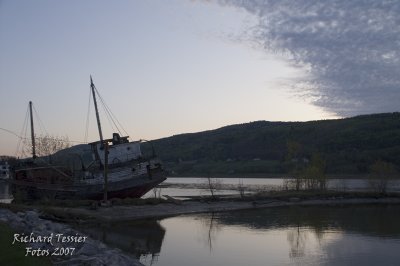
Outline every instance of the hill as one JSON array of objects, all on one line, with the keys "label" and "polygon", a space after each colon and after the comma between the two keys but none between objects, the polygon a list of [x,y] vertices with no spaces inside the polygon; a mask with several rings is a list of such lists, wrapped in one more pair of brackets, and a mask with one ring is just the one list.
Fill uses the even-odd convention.
[{"label": "hill", "polygon": [[265,173],[274,174],[283,174],[288,172],[288,143],[295,143],[298,147],[298,152],[294,160],[301,160],[307,162],[315,152],[320,154],[326,162],[326,173],[331,174],[363,174],[368,173],[370,165],[379,159],[392,163],[399,169],[400,165],[400,113],[385,113],[381,114],[365,115],[342,119],[301,122],[277,122],[259,121],[242,124],[226,126],[218,129],[195,133],[175,135],[171,137],[154,140],[153,144],[158,154],[172,172],[178,175],[235,174]]}]

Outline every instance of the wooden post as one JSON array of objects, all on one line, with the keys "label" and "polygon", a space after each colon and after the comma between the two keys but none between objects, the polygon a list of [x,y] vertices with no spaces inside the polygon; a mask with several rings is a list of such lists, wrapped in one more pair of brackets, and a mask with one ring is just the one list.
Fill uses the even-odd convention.
[{"label": "wooden post", "polygon": [[90,77],[91,83],[91,87],[92,93],[94,104],[96,116],[98,127],[99,135],[101,143],[103,144],[103,138],[101,126],[100,119],[98,111],[97,103],[95,93],[95,86],[93,82],[91,75]]},{"label": "wooden post", "polygon": [[30,100],[29,104],[30,112],[31,131],[32,153],[33,160],[34,159],[36,158],[35,143],[35,141],[34,127],[33,118],[32,107],[32,103]]},{"label": "wooden post", "polygon": [[104,141],[104,203],[106,204],[108,200],[108,142],[106,141]]}]

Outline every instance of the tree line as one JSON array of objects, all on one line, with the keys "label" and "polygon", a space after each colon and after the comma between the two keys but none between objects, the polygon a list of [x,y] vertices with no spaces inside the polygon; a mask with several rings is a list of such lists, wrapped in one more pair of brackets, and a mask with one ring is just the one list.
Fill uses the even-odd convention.
[{"label": "tree line", "polygon": [[[205,171],[226,174],[232,169],[237,172],[244,168],[248,171],[256,170],[260,173],[290,173],[293,169],[292,161],[302,161],[316,164],[318,156],[324,159],[324,171],[329,174],[368,174],[373,164],[379,161],[389,163],[394,170],[398,171],[400,167],[400,113],[395,113],[378,114],[359,116],[351,118],[302,122],[276,122],[260,121],[223,127],[219,129],[195,133],[178,135],[152,141],[158,154],[171,169],[183,173],[195,173],[200,174]],[[315,167],[307,171],[318,171]],[[293,156],[289,161],[288,157]]]}]

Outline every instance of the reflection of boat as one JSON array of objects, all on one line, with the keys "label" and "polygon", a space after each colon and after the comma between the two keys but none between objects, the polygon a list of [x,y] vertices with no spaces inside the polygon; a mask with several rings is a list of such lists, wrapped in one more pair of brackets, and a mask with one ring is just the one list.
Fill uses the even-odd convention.
[{"label": "reflection of boat", "polygon": [[19,160],[13,167],[11,182],[14,198],[19,199],[35,198],[88,199],[140,197],[166,179],[161,163],[156,157],[154,152],[149,156],[144,156],[141,151],[141,141],[128,142],[128,137],[121,137],[115,132],[112,139],[103,139],[96,99],[96,89],[91,79],[91,87],[95,108],[100,140],[92,143],[73,146],[59,151],[49,156],[37,157],[35,151],[35,143],[32,114],[32,103],[30,103],[32,150],[32,158]]},{"label": "reflection of boat", "polygon": [[155,220],[145,220],[143,221],[137,221],[126,223],[120,223],[112,226],[80,227],[79,230],[113,247],[116,247],[126,252],[133,254],[137,258],[151,257],[151,259],[156,259],[160,253],[165,233],[165,229]]}]

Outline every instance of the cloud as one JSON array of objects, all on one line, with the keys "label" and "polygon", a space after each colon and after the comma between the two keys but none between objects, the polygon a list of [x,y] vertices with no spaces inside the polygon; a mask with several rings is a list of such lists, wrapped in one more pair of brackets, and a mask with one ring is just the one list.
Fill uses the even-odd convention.
[{"label": "cloud", "polygon": [[341,116],[350,116],[359,114],[398,111],[400,104],[400,1],[354,0],[337,0],[323,1],[301,0],[217,0],[219,4],[242,8],[257,17],[258,21],[256,27],[248,29],[246,39],[250,36],[252,41],[256,42],[269,52],[279,52],[295,65],[307,69],[307,78],[296,82],[293,86],[296,92],[311,99],[313,103]]}]

